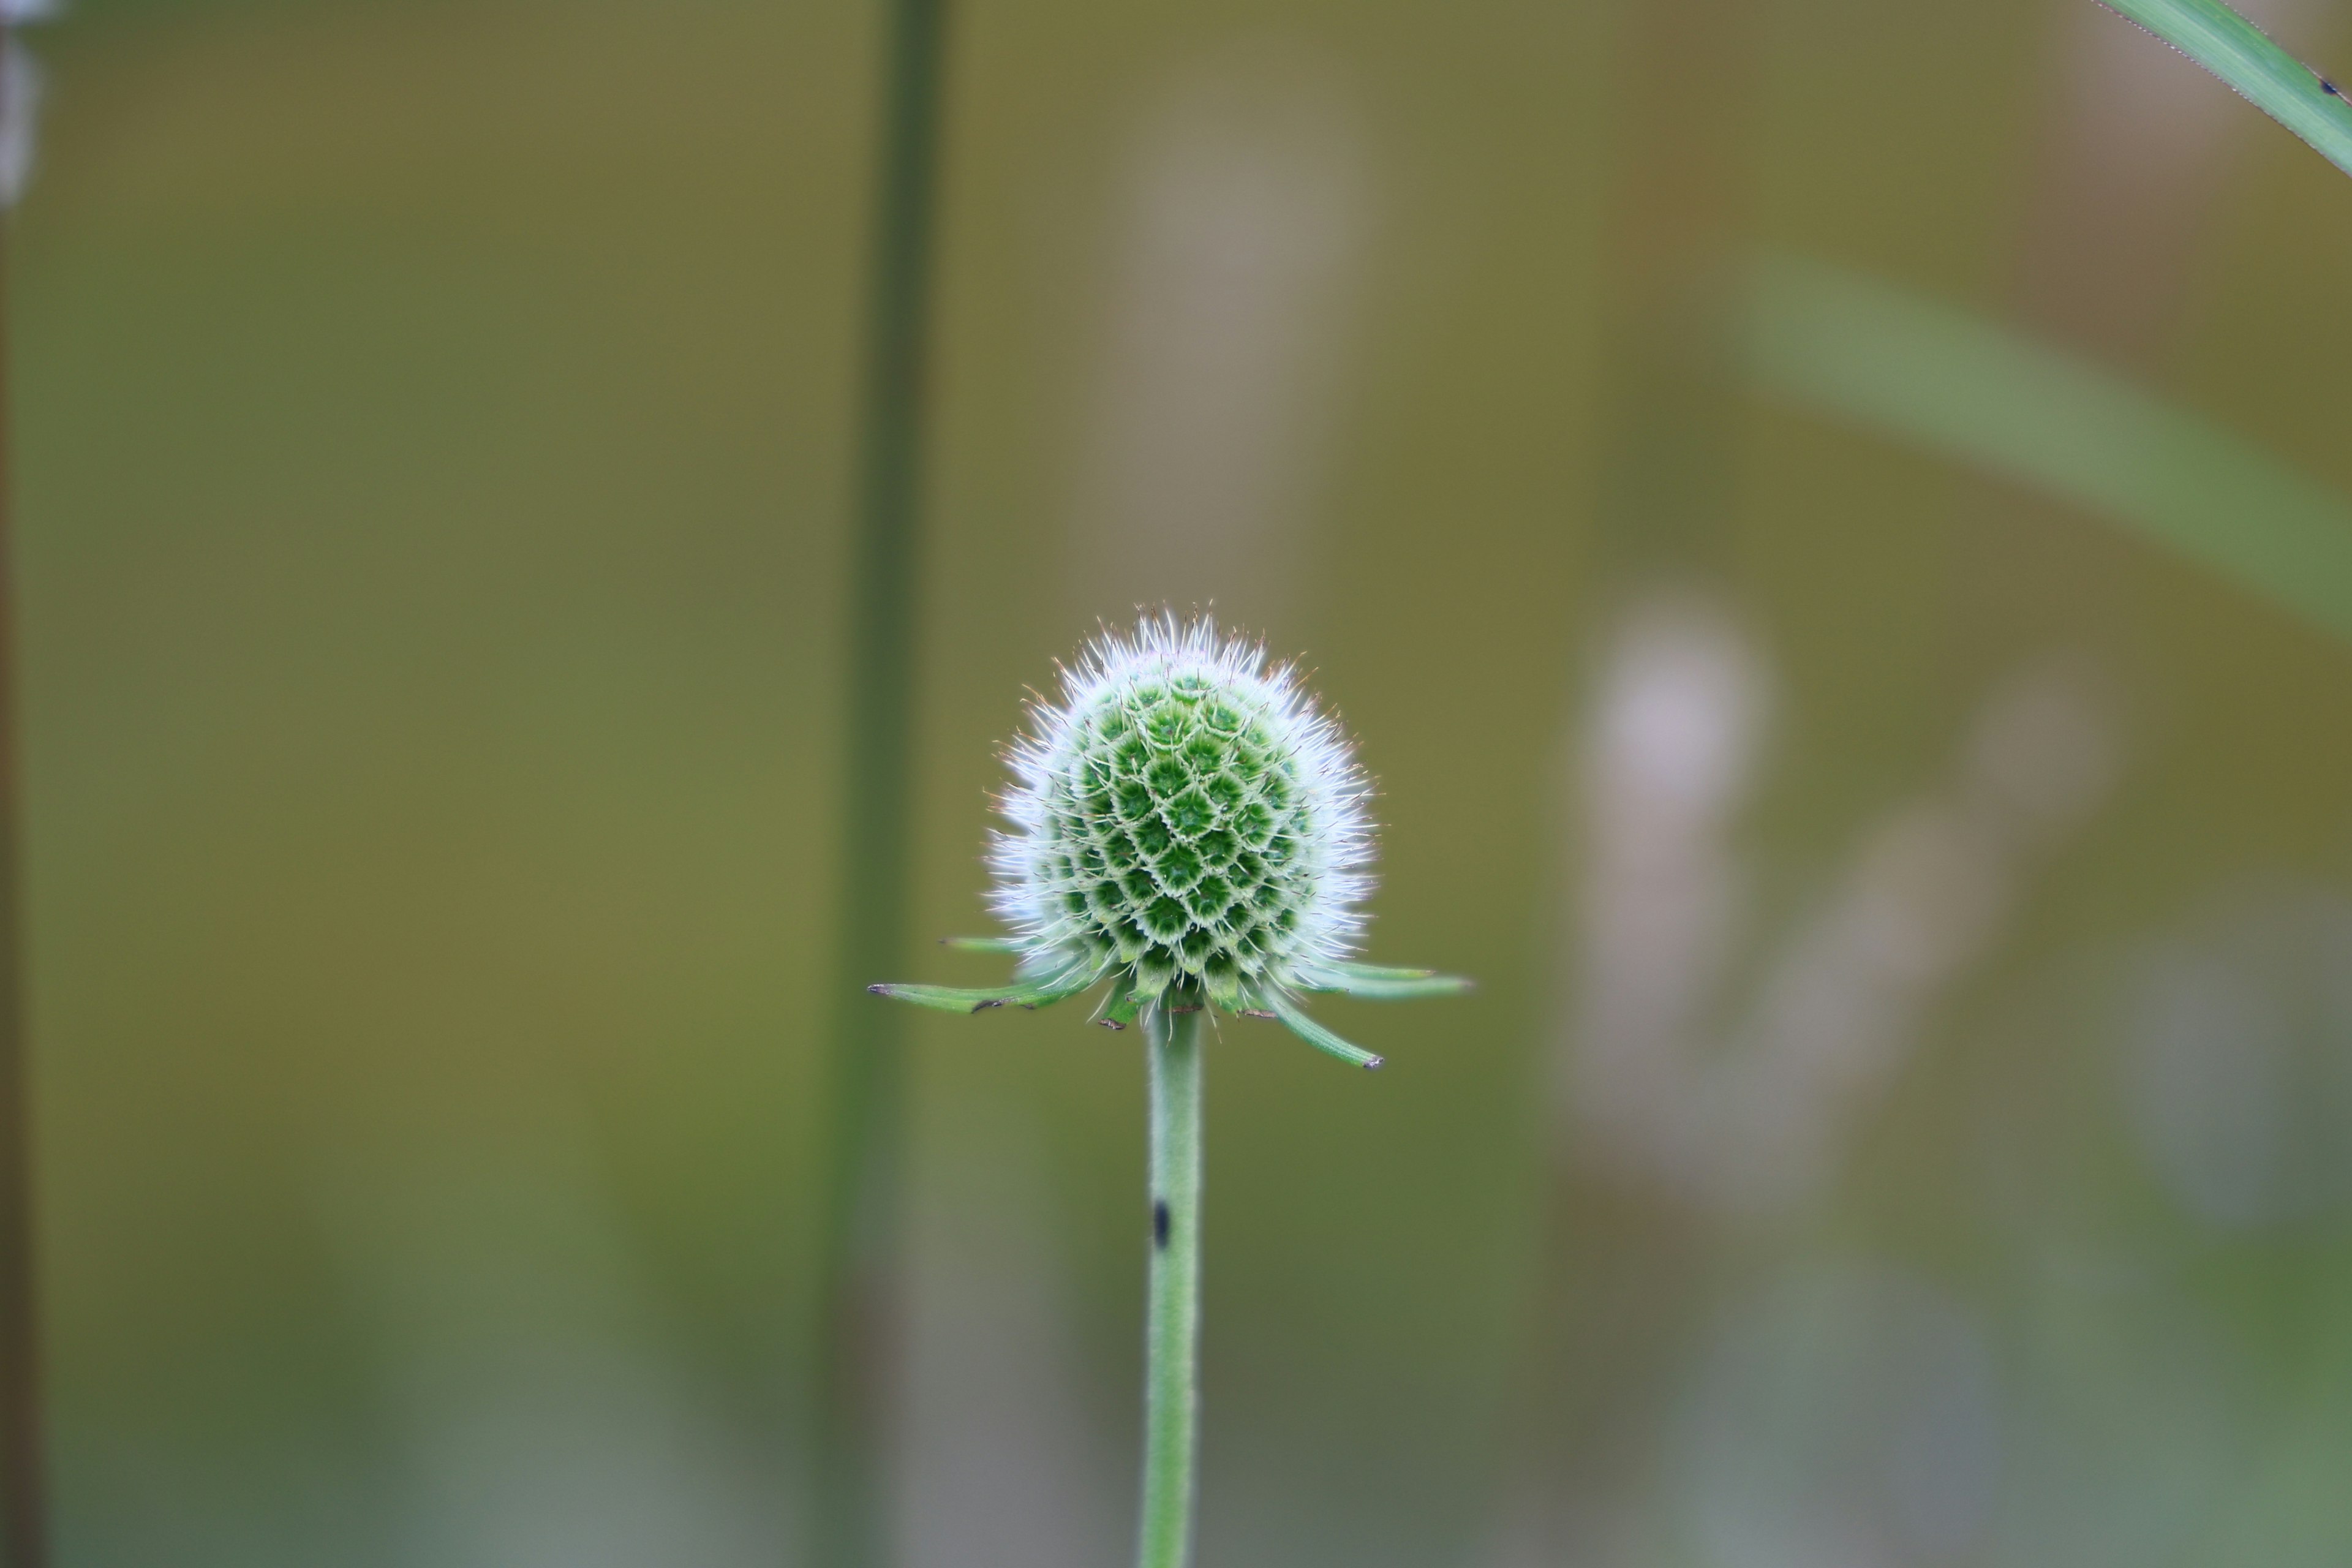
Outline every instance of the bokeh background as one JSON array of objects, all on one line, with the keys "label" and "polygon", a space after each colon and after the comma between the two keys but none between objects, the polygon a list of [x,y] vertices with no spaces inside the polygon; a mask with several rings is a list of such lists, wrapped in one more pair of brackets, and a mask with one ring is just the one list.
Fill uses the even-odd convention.
[{"label": "bokeh background", "polygon": [[[1234,1026],[1211,1050],[1204,1564],[1851,1568],[2345,1563],[2352,1531],[2352,649],[2109,515],[1759,394],[1737,349],[1755,258],[1826,264],[2081,356],[2339,491],[2352,490],[2352,189],[2305,148],[2090,1],[1263,0],[1091,6],[1024,0],[955,7],[919,668],[917,931],[897,978],[981,983],[990,965],[928,944],[976,928],[994,748],[1096,618],[1196,603],[1307,659],[1381,782],[1385,873],[1371,956],[1475,973],[1468,1002],[1322,1010],[1391,1066],[1352,1075],[1276,1031]],[[38,1173],[60,1559],[73,1568],[721,1568],[798,1561],[836,862],[846,536],[879,16],[810,0],[84,0],[26,37],[47,70],[37,170],[10,227],[8,331],[22,620]],[[907,1564],[1042,1568],[1118,1561],[1129,1532],[1141,1301],[1142,1067],[1134,1046],[1064,1012],[916,1019],[893,1521]],[[2304,57],[2352,70],[2352,9],[2274,0],[2259,14]]]}]

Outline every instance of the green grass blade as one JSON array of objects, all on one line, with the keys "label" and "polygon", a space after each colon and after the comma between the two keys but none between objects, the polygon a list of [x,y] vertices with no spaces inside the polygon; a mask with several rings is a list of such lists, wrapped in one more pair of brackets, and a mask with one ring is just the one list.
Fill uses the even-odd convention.
[{"label": "green grass blade", "polygon": [[2171,406],[2117,376],[1960,310],[1820,263],[1777,257],[1757,268],[1747,330],[1748,364],[1764,395],[1980,468],[2101,514],[2337,635],[2352,639],[2352,506],[2332,490],[2200,417]]},{"label": "green grass blade", "polygon": [[2218,0],[2102,0],[2108,7],[2178,48],[2347,174],[2352,174],[2352,105],[2327,81],[2289,56],[2251,23]]}]

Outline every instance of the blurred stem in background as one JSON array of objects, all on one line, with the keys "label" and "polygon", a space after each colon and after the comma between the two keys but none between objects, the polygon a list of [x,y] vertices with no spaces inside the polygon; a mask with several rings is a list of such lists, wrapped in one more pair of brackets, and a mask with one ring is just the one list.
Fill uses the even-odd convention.
[{"label": "blurred stem in background", "polygon": [[1738,395],[1734,326],[1744,247],[1738,226],[1745,205],[1744,129],[1749,105],[1738,85],[1751,79],[1748,0],[1651,0],[1620,13],[1624,37],[1617,143],[1622,154],[1606,242],[1607,379],[1595,572],[1606,594],[1720,574],[1729,531]]},{"label": "blurred stem in background", "polygon": [[945,26],[944,0],[892,0],[885,45],[856,506],[852,542],[851,624],[845,707],[839,973],[833,989],[828,1153],[819,1277],[819,1357],[809,1511],[814,1568],[876,1568],[887,1561],[887,1373],[896,1326],[895,1261],[901,1151],[903,1040],[898,1010],[867,1005],[864,986],[894,969],[907,923],[907,856],[923,437]]},{"label": "blurred stem in background", "polygon": [[[10,548],[5,333],[0,331],[0,1505],[6,1568],[45,1568],[47,1559],[34,1210],[34,1171],[20,926],[21,836],[17,782],[14,594]],[[30,158],[35,86],[32,66],[11,32],[0,25],[0,226],[18,193]],[[18,19],[18,7],[0,11],[0,24]],[[5,270],[0,270],[0,305],[5,305]],[[5,229],[0,227],[0,258],[5,258]]]},{"label": "blurred stem in background", "polygon": [[1172,1016],[1167,1007],[1154,1005],[1146,1016],[1150,1085],[1150,1182],[1152,1235],[1148,1295],[1145,1437],[1138,1568],[1186,1568],[1189,1552],[1197,1447],[1200,1231],[1202,1063],[1199,1010]]},{"label": "blurred stem in background", "polygon": [[[1755,14],[1751,0],[1643,0],[1616,9],[1620,40],[1613,141],[1620,153],[1603,240],[1604,353],[1598,502],[1591,568],[1594,623],[1613,637],[1660,597],[1713,603],[1725,592],[1735,519],[1742,392],[1737,335],[1752,140]],[[1665,1283],[1702,1266],[1701,1230],[1646,1190],[1591,1181],[1572,1121],[1573,1097],[1562,1089],[1547,1096],[1554,1112],[1539,1265],[1525,1331],[1527,1377],[1510,1417],[1518,1473],[1511,1479],[1509,1562],[1551,1563],[1596,1555],[1584,1535],[1602,1497],[1633,1491],[1643,1445],[1627,1438],[1650,1422],[1680,1328],[1654,1303],[1696,1295]],[[1571,1064],[1566,1057],[1542,1063],[1564,1085]],[[1604,667],[1614,650],[1596,645],[1586,652]]]}]

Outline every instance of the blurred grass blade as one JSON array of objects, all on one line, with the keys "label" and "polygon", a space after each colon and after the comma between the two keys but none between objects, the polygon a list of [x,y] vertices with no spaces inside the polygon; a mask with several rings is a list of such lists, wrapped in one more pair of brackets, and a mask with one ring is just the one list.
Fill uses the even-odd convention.
[{"label": "blurred grass blade", "polygon": [[1774,257],[1756,268],[1746,332],[1750,368],[1766,395],[1878,431],[2095,510],[2338,635],[2352,639],[2352,507],[2339,495],[2199,416],[2173,407],[2115,375],[1951,307],[1817,262]]},{"label": "blurred grass blade", "polygon": [[2352,105],[2327,81],[2288,55],[2251,23],[2218,0],[2102,0],[2111,9],[2172,45],[2306,142],[2346,174],[2352,174]]}]

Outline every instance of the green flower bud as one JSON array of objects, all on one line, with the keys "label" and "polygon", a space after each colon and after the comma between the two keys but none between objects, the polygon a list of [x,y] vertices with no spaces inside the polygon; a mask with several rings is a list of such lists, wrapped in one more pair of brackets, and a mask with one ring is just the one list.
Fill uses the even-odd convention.
[{"label": "green flower bud", "polygon": [[1381,969],[1349,962],[1362,931],[1373,846],[1364,806],[1371,790],[1340,728],[1313,704],[1292,666],[1267,666],[1262,647],[1221,637],[1206,618],[1183,625],[1171,616],[1144,621],[1130,637],[1106,633],[1065,674],[1062,701],[1034,706],[1031,730],[1010,752],[1015,781],[999,804],[1013,830],[996,836],[989,858],[997,881],[991,903],[1013,936],[976,945],[1019,954],[1021,984],[987,992],[890,985],[877,993],[941,1007],[1038,1006],[1114,979],[1102,1022],[1119,1028],[1144,1008],[1215,1005],[1237,1014],[1278,1016],[1312,1043],[1366,1067],[1379,1062],[1308,1019],[1296,1005],[1298,992],[1332,991],[1386,997],[1457,993],[1465,983],[1422,972]]}]

